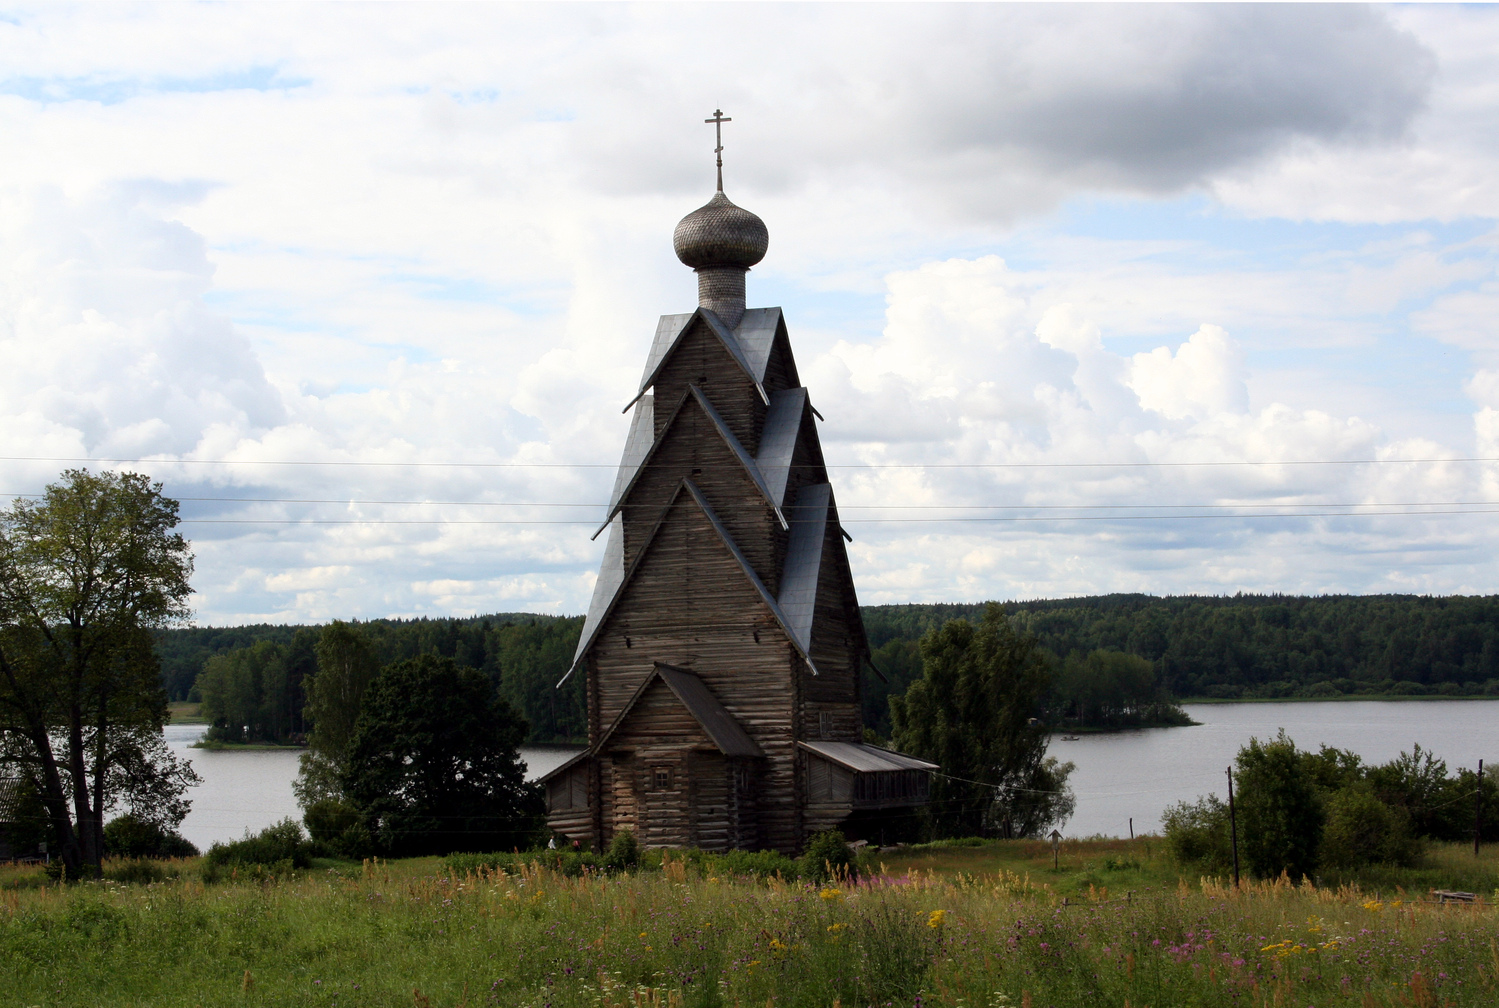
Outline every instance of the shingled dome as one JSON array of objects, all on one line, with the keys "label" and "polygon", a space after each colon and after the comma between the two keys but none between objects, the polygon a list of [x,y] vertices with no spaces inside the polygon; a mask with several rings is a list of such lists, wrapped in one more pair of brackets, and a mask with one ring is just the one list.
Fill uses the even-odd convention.
[{"label": "shingled dome", "polygon": [[675,228],[673,239],[674,250],[681,262],[694,269],[717,266],[725,266],[747,269],[762,261],[768,249],[768,229],[756,214],[736,206],[719,190],[707,204],[684,217]]}]

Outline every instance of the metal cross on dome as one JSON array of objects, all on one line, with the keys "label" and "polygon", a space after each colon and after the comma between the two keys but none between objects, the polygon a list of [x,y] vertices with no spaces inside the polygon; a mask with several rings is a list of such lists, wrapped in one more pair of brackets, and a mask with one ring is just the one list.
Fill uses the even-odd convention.
[{"label": "metal cross on dome", "polygon": [[705,119],[704,123],[711,123],[715,125],[716,141],[715,151],[717,167],[717,190],[722,193],[723,189],[722,131],[722,123],[733,121],[730,117],[725,117],[720,109],[716,109],[713,118]]}]

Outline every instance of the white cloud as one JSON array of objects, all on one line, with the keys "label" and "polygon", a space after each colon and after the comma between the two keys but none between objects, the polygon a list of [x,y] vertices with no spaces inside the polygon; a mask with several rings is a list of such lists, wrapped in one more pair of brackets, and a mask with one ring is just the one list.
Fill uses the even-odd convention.
[{"label": "white cloud", "polygon": [[[1366,457],[1377,452],[1467,453],[1499,439],[1486,377],[1462,385],[1492,360],[1493,242],[1431,225],[1496,213],[1492,11],[1291,6],[455,6],[189,6],[34,7],[0,25],[0,123],[12,155],[0,163],[0,446],[13,456],[175,456],[238,464],[155,466],[175,494],[271,500],[189,507],[198,518],[352,520],[350,525],[196,525],[201,615],[217,621],[581,606],[592,578],[591,526],[508,523],[596,518],[589,505],[603,497],[613,460],[656,314],[691,306],[693,278],[672,260],[667,235],[710,185],[708,104],[729,110],[729,188],[770,222],[773,248],[750,290],[780,292],[831,453],[850,462],[975,464]],[[1487,540],[1405,523],[1292,521],[865,526],[855,554],[867,598],[952,597],[1124,589],[1462,587],[1487,583]],[[850,505],[1096,504],[1369,500],[1487,492],[1462,467],[1392,476],[1369,470],[1183,469],[840,470],[839,493]],[[1238,247],[1239,214],[1403,224],[1398,233],[1298,232],[1270,250]],[[1209,235],[1158,232],[1160,206],[1191,192],[1210,194]],[[1084,233],[1066,222],[1081,196],[1116,200],[1125,224]],[[1412,392],[1429,335],[1463,359]],[[57,465],[5,464],[8,490],[37,489]],[[283,466],[284,460],[403,463],[399,466]],[[467,501],[435,508],[362,502]]]},{"label": "white cloud", "polygon": [[1133,356],[1128,385],[1137,396],[1141,407],[1175,420],[1212,418],[1224,413],[1245,413],[1248,402],[1243,353],[1222,328],[1205,323],[1173,354],[1166,346]]}]

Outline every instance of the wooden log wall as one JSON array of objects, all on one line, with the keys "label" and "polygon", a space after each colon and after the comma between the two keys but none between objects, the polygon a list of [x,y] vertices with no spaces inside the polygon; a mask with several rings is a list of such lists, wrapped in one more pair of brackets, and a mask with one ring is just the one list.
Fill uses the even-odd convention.
[{"label": "wooden log wall", "polygon": [[773,595],[778,589],[780,558],[784,553],[787,533],[783,531],[772,507],[695,398],[689,396],[677,412],[648,466],[633,487],[624,509],[625,561],[627,566],[638,556],[648,536],[663,515],[684,477],[693,481]]},{"label": "wooden log wall", "polygon": [[692,670],[767,754],[756,800],[762,842],[791,851],[800,843],[796,817],[792,650],[770,611],[698,508],[685,506],[673,509],[605,625],[590,656],[598,722],[607,729],[659,661]]},{"label": "wooden log wall", "polygon": [[[658,375],[654,390],[657,404],[676,404],[693,384],[701,389],[732,431],[753,455],[759,443],[767,408],[753,382],[713,332],[702,321],[696,321]],[[658,437],[665,425],[667,414],[658,408],[655,418],[655,432]]]}]

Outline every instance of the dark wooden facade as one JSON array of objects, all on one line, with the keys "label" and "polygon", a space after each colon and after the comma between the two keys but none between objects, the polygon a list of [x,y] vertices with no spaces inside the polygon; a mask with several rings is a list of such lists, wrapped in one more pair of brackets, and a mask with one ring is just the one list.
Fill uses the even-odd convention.
[{"label": "dark wooden facade", "polygon": [[609,511],[605,557],[570,675],[586,674],[590,747],[546,778],[549,822],[555,830],[592,848],[603,847],[619,830],[631,829],[645,846],[796,850],[816,831],[842,825],[867,833],[885,817],[907,818],[926,799],[929,764],[862,743],[859,669],[869,657],[836,505],[818,441],[814,409],[800,383],[781,311],[775,308],[744,311],[731,330],[710,307],[689,314],[662,317],[648,361]]}]

